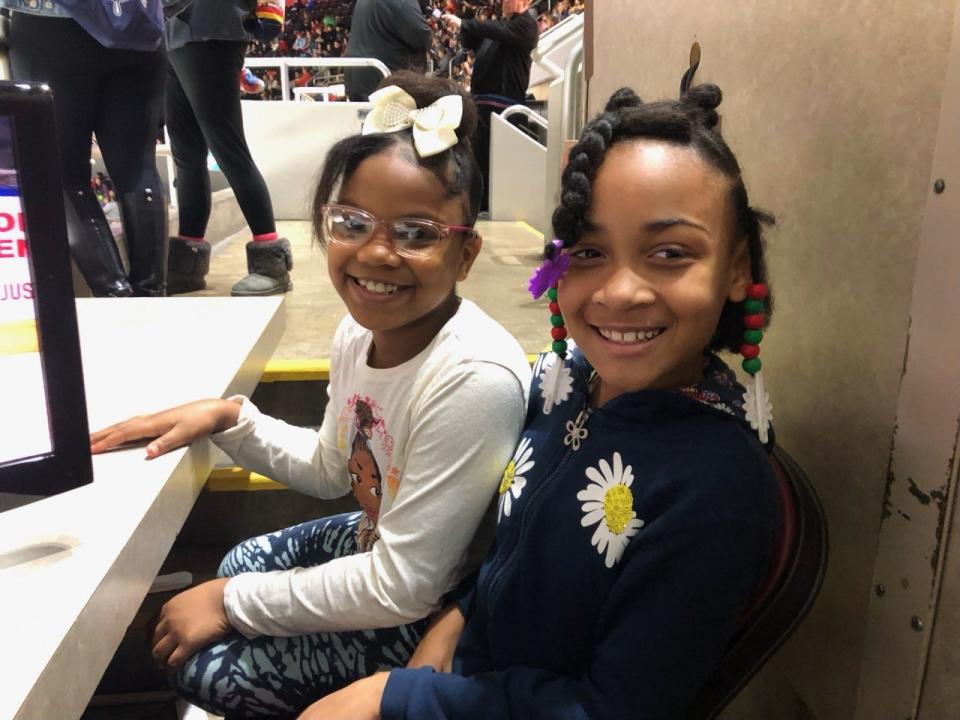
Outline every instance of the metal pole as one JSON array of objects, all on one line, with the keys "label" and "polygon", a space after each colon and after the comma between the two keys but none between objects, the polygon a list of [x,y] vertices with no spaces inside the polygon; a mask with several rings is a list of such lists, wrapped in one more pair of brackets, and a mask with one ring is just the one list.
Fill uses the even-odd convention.
[{"label": "metal pole", "polygon": [[291,99],[290,90],[289,71],[289,67],[287,63],[287,59],[283,58],[280,62],[281,88],[283,102]]}]

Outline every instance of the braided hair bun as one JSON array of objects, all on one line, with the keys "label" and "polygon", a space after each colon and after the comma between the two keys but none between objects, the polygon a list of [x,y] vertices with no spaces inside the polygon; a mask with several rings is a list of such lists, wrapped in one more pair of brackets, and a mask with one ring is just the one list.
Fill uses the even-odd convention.
[{"label": "braided hair bun", "polygon": [[713,130],[719,121],[719,117],[716,111],[722,100],[723,95],[719,87],[713,84],[703,84],[691,88],[681,99],[681,105],[706,127]]},{"label": "braided hair bun", "polygon": [[614,113],[627,108],[634,108],[642,105],[642,100],[630,87],[623,87],[616,91],[609,99],[606,104],[604,111],[606,113]]}]

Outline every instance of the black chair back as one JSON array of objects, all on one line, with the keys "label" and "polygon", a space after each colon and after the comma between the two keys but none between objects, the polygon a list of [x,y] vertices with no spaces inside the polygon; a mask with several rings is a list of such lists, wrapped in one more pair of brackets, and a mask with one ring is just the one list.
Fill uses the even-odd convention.
[{"label": "black chair back", "polygon": [[793,537],[788,537],[778,563],[776,548],[772,571],[773,575],[761,590],[761,596],[732,640],[720,662],[685,713],[685,720],[713,720],[733,699],[773,654],[792,634],[808,613],[822,585],[828,557],[828,540],[825,516],[817,494],[799,465],[781,447],[775,447],[770,461],[781,488],[783,525]]}]

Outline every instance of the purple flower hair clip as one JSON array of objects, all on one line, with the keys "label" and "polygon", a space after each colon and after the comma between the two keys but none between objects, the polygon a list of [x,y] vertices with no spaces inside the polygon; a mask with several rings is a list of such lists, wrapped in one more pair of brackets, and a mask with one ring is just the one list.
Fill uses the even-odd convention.
[{"label": "purple flower hair clip", "polygon": [[541,297],[548,289],[556,284],[563,276],[568,268],[570,261],[569,255],[562,253],[563,244],[560,239],[555,238],[546,245],[544,253],[545,258],[541,265],[535,271],[528,283],[528,290],[534,299]]}]

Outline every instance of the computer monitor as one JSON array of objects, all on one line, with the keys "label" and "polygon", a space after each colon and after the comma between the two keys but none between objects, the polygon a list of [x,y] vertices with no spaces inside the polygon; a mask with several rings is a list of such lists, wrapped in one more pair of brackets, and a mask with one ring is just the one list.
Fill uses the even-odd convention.
[{"label": "computer monitor", "polygon": [[42,498],[92,482],[85,397],[59,166],[51,90],[45,85],[0,81],[0,492]]}]

